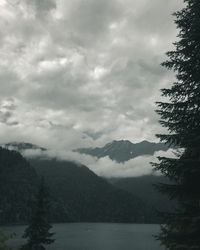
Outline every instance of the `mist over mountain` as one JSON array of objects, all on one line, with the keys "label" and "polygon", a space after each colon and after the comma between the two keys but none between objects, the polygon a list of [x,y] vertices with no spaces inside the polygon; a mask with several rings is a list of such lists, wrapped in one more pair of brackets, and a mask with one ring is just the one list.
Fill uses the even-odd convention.
[{"label": "mist over mountain", "polygon": [[106,180],[98,176],[85,166],[68,161],[62,161],[54,158],[50,159],[38,158],[26,159],[18,152],[0,147],[0,194],[1,202],[0,206],[1,216],[0,223],[25,223],[29,220],[31,208],[34,202],[40,177],[44,177],[50,192],[51,208],[49,216],[52,222],[80,222],[82,221],[93,222],[155,222],[157,219],[152,209],[150,209],[142,199],[120,188],[114,186]]},{"label": "mist over mountain", "polygon": [[139,156],[146,155],[152,155],[157,151],[166,151],[170,148],[168,146],[162,143],[156,143],[145,141],[144,141],[137,143],[133,143],[127,140],[122,140],[118,141],[114,140],[113,142],[107,144],[103,147],[89,148],[81,148],[74,151],[81,153],[82,154],[90,155],[95,157],[102,158],[107,156],[111,159],[119,163],[122,163],[130,160]]},{"label": "mist over mountain", "polygon": [[[71,150],[64,148],[57,147],[45,149],[44,147],[38,146],[30,143],[22,142],[17,143],[17,142],[4,144],[3,147],[16,150],[20,152],[24,157],[28,159],[35,158],[56,158],[62,160],[75,162],[75,163],[87,166],[89,169],[99,176],[107,178],[124,177],[132,177],[153,174],[153,169],[150,163],[157,161],[157,155],[173,157],[173,149],[169,149],[165,144],[159,143],[153,143],[146,141],[134,144],[129,141],[125,140],[120,141],[114,141],[105,145],[103,148],[90,148],[88,153],[88,149],[78,150]],[[80,153],[83,151],[84,153]]]},{"label": "mist over mountain", "polygon": [[[53,155],[48,155],[48,151],[44,148],[30,143],[19,142],[12,142],[3,145],[1,152],[8,154],[11,159],[12,172],[6,172],[10,169],[4,168],[4,161],[7,158],[1,158],[1,167],[5,177],[2,181],[2,185],[7,187],[8,191],[8,198],[6,203],[3,202],[1,209],[9,211],[7,207],[13,207],[12,203],[12,199],[9,194],[12,186],[12,195],[19,197],[18,190],[22,183],[23,189],[29,190],[29,184],[33,189],[33,198],[37,187],[38,179],[43,175],[51,193],[51,202],[52,208],[50,216],[53,222],[81,221],[102,222],[158,222],[159,220],[155,212],[157,210],[162,210],[162,208],[170,209],[169,200],[160,196],[158,192],[154,189],[152,185],[164,180],[162,176],[148,175],[145,176],[117,178],[103,178],[97,175],[81,162],[77,163],[66,159],[62,159]],[[103,158],[103,152],[106,156],[113,157],[108,159],[112,162],[114,167],[113,171],[123,164],[122,171],[126,165],[121,161],[132,157],[134,158],[126,163],[133,163],[134,160],[146,155],[150,155],[159,150],[168,150],[167,146],[160,143],[152,143],[145,141],[134,144],[129,141],[114,141],[101,148],[94,149],[92,152],[96,157]],[[17,209],[10,222],[23,222],[28,220],[30,204],[28,206],[23,200],[20,212]],[[24,171],[16,162],[15,158],[17,155],[22,162],[26,162],[26,167]],[[32,157],[23,153],[28,151],[39,152]],[[23,199],[28,200],[28,194],[24,193]],[[15,182],[9,184],[13,178],[16,178]],[[21,152],[27,160],[25,160],[20,154]],[[2,200],[5,201],[3,194],[1,194]],[[104,168],[109,168],[109,165],[105,165]],[[31,177],[27,180],[30,171]],[[26,169],[28,174],[23,174]],[[145,167],[138,165],[138,168]],[[100,159],[96,163],[98,169],[98,162]],[[22,199],[18,198],[20,203]],[[13,149],[20,152],[13,151]]]},{"label": "mist over mountain", "polygon": [[1,147],[8,149],[17,151],[21,152],[25,150],[39,150],[44,151],[47,149],[43,147],[41,147],[39,146],[31,143],[23,142],[8,142],[10,143],[0,144]]}]

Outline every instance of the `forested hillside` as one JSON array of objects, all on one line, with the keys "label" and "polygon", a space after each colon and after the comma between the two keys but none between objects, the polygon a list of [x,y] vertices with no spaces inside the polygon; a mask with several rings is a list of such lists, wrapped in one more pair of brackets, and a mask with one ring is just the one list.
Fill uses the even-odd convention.
[{"label": "forested hillside", "polygon": [[147,208],[144,202],[140,199],[135,197],[127,192],[117,188],[95,174],[86,167],[82,165],[78,165],[72,162],[53,160],[38,159],[36,160],[31,160],[31,164],[36,170],[38,174],[45,177],[50,188],[52,195],[57,197],[64,206],[70,218],[74,221],[87,221],[110,222],[144,222],[150,219],[147,213]]},{"label": "forested hillside", "polygon": [[14,151],[10,151],[6,149],[0,148],[0,210],[0,223],[23,223],[27,221],[30,215],[30,210],[34,200],[34,196],[37,188],[38,177],[34,169],[30,167],[28,161],[21,156],[18,152]]},{"label": "forested hillside", "polygon": [[118,188],[120,188],[131,193],[135,196],[137,196],[151,206],[152,206],[155,211],[164,212],[168,212],[174,209],[175,205],[175,202],[170,201],[169,197],[166,196],[161,194],[156,190],[155,185],[157,185],[160,183],[169,183],[169,181],[166,177],[162,176],[151,175],[148,175],[144,176],[137,177],[123,178],[114,178],[109,180],[110,182]]},{"label": "forested hillside", "polygon": [[50,214],[49,215],[52,222],[79,222],[83,221],[92,222],[153,222],[154,217],[151,209],[139,198],[126,191],[115,187],[102,178],[99,177],[86,167],[72,162],[65,161],[61,161],[54,159],[33,159],[28,162],[20,153],[6,149],[0,148],[0,197],[1,201],[0,206],[0,224],[20,223],[25,223],[29,220],[31,208],[34,204],[36,194],[40,177],[44,176],[49,192],[51,204]]}]

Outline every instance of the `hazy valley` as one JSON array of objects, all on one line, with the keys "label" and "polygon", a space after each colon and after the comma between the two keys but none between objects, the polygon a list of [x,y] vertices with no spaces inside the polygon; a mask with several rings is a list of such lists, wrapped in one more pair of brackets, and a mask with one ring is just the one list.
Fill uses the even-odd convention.
[{"label": "hazy valley", "polygon": [[[50,217],[52,222],[116,222],[155,223],[160,222],[160,218],[156,215],[156,210],[166,210],[171,209],[167,199],[159,195],[152,185],[165,180],[164,177],[153,175],[130,178],[111,178],[101,177],[97,175],[85,166],[80,163],[55,158],[51,158],[47,155],[43,154],[31,156],[26,159],[20,154],[27,150],[38,150],[44,154],[47,150],[43,147],[37,146],[30,143],[20,143],[15,142],[4,144],[0,151],[1,191],[0,195],[2,202],[0,207],[1,213],[1,224],[8,223],[26,223],[30,215],[30,211],[37,188],[40,177],[43,176],[48,187],[51,197],[51,202]],[[127,141],[115,141],[97,150],[107,155],[112,153],[112,158],[119,156],[119,149],[122,153],[128,151],[127,146],[130,148],[132,157],[136,157],[139,155],[153,154],[156,150],[167,150],[166,146],[162,144],[144,142],[135,145]],[[6,196],[5,194],[5,188],[7,191]]]}]

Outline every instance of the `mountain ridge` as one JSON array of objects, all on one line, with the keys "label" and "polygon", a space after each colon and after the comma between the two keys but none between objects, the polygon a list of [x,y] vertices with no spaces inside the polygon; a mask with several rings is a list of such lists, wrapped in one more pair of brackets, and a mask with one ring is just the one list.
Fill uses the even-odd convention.
[{"label": "mountain ridge", "polygon": [[80,148],[73,151],[83,154],[90,155],[98,158],[102,158],[108,156],[110,159],[115,161],[119,163],[122,163],[139,156],[146,155],[152,155],[157,151],[166,151],[170,148],[168,146],[162,143],[158,143],[150,142],[145,140],[138,143],[133,143],[128,140],[114,140],[111,142],[106,144],[105,146],[92,148],[93,147],[85,148]]}]

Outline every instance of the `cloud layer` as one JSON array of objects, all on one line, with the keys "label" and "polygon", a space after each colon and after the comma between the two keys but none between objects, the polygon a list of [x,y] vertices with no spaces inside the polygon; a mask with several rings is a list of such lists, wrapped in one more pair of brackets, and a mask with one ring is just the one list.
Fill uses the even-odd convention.
[{"label": "cloud layer", "polygon": [[107,142],[114,139],[128,139],[133,141],[150,140],[155,140],[155,134],[161,130],[154,110],[155,106],[154,102],[160,98],[159,89],[172,83],[173,75],[159,65],[164,59],[164,53],[171,48],[171,44],[175,39],[176,32],[171,13],[180,8],[183,0],[176,1],[172,0],[81,0],[2,0],[0,4],[0,87],[0,139],[2,143],[15,140],[32,142],[44,146],[59,149],[71,149],[79,147],[102,145]]},{"label": "cloud layer", "polygon": [[136,177],[145,175],[156,174],[160,174],[159,172],[155,172],[152,167],[151,162],[157,162],[157,156],[175,157],[173,150],[169,149],[168,151],[158,151],[153,154],[155,155],[145,155],[134,158],[124,163],[118,163],[112,160],[108,157],[98,159],[98,158],[70,151],[61,150],[55,151],[57,150],[52,150],[42,151],[38,149],[35,150],[29,149],[22,152],[25,157],[30,158],[40,157],[45,158],[56,158],[59,160],[75,161],[77,164],[81,164],[86,166],[98,175],[103,177],[110,178],[114,178],[118,177],[122,178],[127,177]]}]

